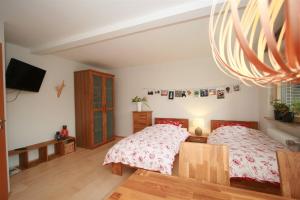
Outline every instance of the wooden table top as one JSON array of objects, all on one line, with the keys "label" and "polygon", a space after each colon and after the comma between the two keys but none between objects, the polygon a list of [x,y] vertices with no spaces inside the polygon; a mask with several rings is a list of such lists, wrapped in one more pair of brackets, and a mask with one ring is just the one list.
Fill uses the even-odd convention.
[{"label": "wooden table top", "polygon": [[108,200],[157,200],[166,199],[179,200],[191,199],[198,200],[203,199],[207,200],[211,199],[216,200],[277,200],[289,199],[284,197],[246,190],[237,188],[202,182],[198,180],[187,178],[183,178],[172,176],[162,175],[162,174],[139,169],[131,176],[108,197]]}]

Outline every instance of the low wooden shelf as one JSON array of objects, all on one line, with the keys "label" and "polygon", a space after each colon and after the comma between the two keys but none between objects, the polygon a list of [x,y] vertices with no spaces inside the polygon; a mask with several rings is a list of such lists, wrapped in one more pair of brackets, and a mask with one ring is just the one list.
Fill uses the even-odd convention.
[{"label": "low wooden shelf", "polygon": [[[65,144],[69,142],[73,142],[74,144],[74,152],[76,149],[76,141],[75,137],[70,137],[70,136],[65,139],[57,141],[58,140],[51,140],[44,142],[28,146],[21,148],[10,150],[8,153],[9,156],[19,155],[19,168],[22,169],[26,169],[34,166],[40,163],[48,161],[63,155],[65,155]],[[38,158],[37,160],[29,161],[29,151],[31,151],[32,150],[38,150]],[[54,145],[54,154],[50,155],[48,155],[48,145]]]}]

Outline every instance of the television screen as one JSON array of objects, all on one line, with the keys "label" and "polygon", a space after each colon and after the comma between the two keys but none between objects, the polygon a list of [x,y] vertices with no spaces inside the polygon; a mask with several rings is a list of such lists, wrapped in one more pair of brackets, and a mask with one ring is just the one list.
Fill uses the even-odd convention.
[{"label": "television screen", "polygon": [[9,88],[22,90],[35,92],[39,92],[40,87],[43,81],[46,71],[42,69],[33,66],[29,64],[23,62],[16,59],[12,58],[7,68],[6,73],[6,87]]}]

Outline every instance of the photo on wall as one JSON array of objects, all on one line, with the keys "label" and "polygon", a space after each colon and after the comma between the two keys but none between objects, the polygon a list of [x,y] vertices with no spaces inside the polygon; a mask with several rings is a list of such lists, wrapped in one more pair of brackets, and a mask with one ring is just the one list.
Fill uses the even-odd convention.
[{"label": "photo on wall", "polygon": [[186,91],[182,91],[182,95],[181,93],[182,96],[180,97],[187,97]]},{"label": "photo on wall", "polygon": [[168,98],[169,100],[173,100],[174,98],[174,91],[169,91]]},{"label": "photo on wall", "polygon": [[147,95],[148,94],[149,95],[153,95],[155,93],[152,91],[148,91]]},{"label": "photo on wall", "polygon": [[219,89],[218,91],[217,89],[217,99],[224,99],[225,97],[225,91],[223,89]]},{"label": "photo on wall", "polygon": [[161,90],[161,96],[168,96],[168,90]]},{"label": "photo on wall", "polygon": [[194,97],[199,97],[200,95],[200,91],[198,90],[194,90]]},{"label": "photo on wall", "polygon": [[208,91],[209,95],[210,96],[212,96],[216,95],[216,89],[209,89],[209,93]]},{"label": "photo on wall", "polygon": [[208,90],[206,89],[201,89],[200,92],[200,96],[203,97],[207,97],[208,95]]},{"label": "photo on wall", "polygon": [[182,91],[180,90],[176,90],[175,93],[175,97],[182,97]]},{"label": "photo on wall", "polygon": [[240,89],[240,85],[234,85],[233,88],[234,91],[239,91]]},{"label": "photo on wall", "polygon": [[229,86],[225,88],[227,93],[230,93],[230,87]]}]

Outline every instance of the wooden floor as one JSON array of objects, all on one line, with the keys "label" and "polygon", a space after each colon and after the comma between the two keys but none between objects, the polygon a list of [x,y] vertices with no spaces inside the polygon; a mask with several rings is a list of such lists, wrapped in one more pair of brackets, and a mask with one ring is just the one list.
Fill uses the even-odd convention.
[{"label": "wooden floor", "polygon": [[133,173],[133,169],[125,169],[123,175],[123,176],[112,175],[110,167],[102,166],[105,155],[108,150],[115,142],[112,142],[96,149],[90,150],[78,148],[76,152],[67,155],[39,165],[35,167],[25,170],[18,174],[11,177],[10,181],[11,187],[11,192],[8,200],[88,200],[100,200],[105,198],[113,190],[129,176]]},{"label": "wooden floor", "polygon": [[[9,200],[96,200],[100,200],[110,195],[112,191],[130,176],[135,170],[126,167],[123,171],[123,176],[112,175],[110,166],[102,166],[104,158],[108,150],[115,142],[112,142],[93,150],[78,148],[76,152],[58,158],[48,162],[46,162],[32,168],[25,170],[18,174],[11,177],[10,182],[11,190]],[[176,176],[178,173],[178,155],[176,157],[172,174]],[[265,190],[265,192],[276,194],[274,191]],[[244,188],[243,184],[240,186],[239,184],[235,186]],[[257,190],[256,186],[253,190]]]}]

